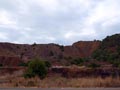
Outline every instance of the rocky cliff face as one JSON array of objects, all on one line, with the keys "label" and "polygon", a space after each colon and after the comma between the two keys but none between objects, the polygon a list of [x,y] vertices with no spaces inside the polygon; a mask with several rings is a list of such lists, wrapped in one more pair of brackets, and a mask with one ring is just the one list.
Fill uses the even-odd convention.
[{"label": "rocky cliff face", "polygon": [[[61,62],[65,60],[65,59],[70,57],[73,58],[90,57],[93,51],[97,48],[98,48],[98,47],[100,43],[100,41],[81,41],[77,42],[70,46],[62,46],[55,44],[35,44],[31,45],[25,44],[18,44],[4,43],[0,43],[0,63],[4,64],[5,66],[5,63],[8,64],[12,62],[13,62],[12,65],[18,64],[19,59],[20,60],[27,61],[33,58],[38,57],[55,62],[56,61],[61,61]],[[1,58],[4,57],[5,59]]]},{"label": "rocky cliff face", "polygon": [[80,54],[81,52],[81,57],[90,57],[94,50],[96,50],[100,44],[100,41],[80,41],[73,44],[73,46],[77,48],[79,51]]}]

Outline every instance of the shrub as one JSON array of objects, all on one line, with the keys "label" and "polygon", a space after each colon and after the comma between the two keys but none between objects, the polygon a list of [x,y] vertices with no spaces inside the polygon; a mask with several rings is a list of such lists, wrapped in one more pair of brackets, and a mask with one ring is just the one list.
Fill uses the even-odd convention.
[{"label": "shrub", "polygon": [[120,56],[120,45],[118,48],[117,46],[117,51]]},{"label": "shrub", "polygon": [[88,67],[93,68],[101,67],[100,66],[100,64],[92,63],[89,65],[88,66]]},{"label": "shrub", "polygon": [[115,61],[111,61],[111,63],[113,67],[117,67],[120,68],[120,61],[118,60],[113,60]]},{"label": "shrub", "polygon": [[2,65],[4,64],[0,64],[0,67],[4,66]]},{"label": "shrub", "polygon": [[21,62],[17,65],[20,66],[26,66],[24,67],[28,66],[28,63],[22,62]]},{"label": "shrub", "polygon": [[114,61],[118,59],[120,59],[120,41],[119,43],[120,39],[120,34],[114,34],[116,35],[108,36],[104,39],[103,40],[100,45],[96,50],[95,52],[94,50],[92,57],[93,55],[93,58],[97,60],[108,61],[109,62]]},{"label": "shrub", "polygon": [[35,47],[37,44],[35,42],[30,46]]},{"label": "shrub", "polygon": [[47,68],[44,61],[43,61],[39,59],[35,59],[33,60],[28,64],[28,68],[24,76],[25,78],[29,78],[37,76],[39,76],[41,80],[42,79],[45,78],[47,74]]},{"label": "shrub", "polygon": [[77,58],[79,59],[72,60],[71,63],[72,64],[76,65],[80,65],[83,64],[84,60],[81,58]]},{"label": "shrub", "polygon": [[45,64],[47,68],[50,68],[52,66],[50,62],[49,61],[45,61]]}]

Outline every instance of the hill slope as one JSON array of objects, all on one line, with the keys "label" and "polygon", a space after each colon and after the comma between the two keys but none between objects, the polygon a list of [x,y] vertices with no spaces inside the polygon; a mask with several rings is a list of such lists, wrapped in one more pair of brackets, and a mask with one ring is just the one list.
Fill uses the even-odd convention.
[{"label": "hill slope", "polygon": [[[15,63],[18,64],[13,60],[17,61],[17,62],[21,60],[22,60],[26,62],[31,59],[37,57],[44,58],[42,59],[48,60],[55,63],[56,62],[63,63],[67,63],[66,60],[68,60],[70,58],[77,58],[90,57],[95,49],[99,46],[100,42],[101,41],[81,41],[77,42],[70,46],[62,46],[55,44],[35,44],[31,45],[25,44],[20,44],[4,43],[0,43],[0,63],[3,63],[3,58],[1,57],[5,57],[7,59],[5,59],[6,61],[5,61],[8,66],[9,63],[7,61],[11,61],[14,63],[10,65],[15,65]],[[17,60],[16,60],[16,56],[19,59]],[[11,56],[11,60],[10,58]]]},{"label": "hill slope", "polygon": [[98,49],[94,52],[93,57],[98,60],[101,61],[107,61],[113,64],[120,64],[120,34],[114,34],[116,35],[108,36],[104,39],[103,40]]}]

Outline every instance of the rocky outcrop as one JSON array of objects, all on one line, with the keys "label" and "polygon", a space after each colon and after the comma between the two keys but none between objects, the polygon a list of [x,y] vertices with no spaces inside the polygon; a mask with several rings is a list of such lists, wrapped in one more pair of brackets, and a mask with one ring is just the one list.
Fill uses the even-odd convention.
[{"label": "rocky outcrop", "polygon": [[71,57],[72,58],[90,57],[93,51],[99,46],[100,42],[101,41],[81,41],[77,42],[70,46],[63,46],[55,44],[34,44],[30,45],[26,44],[20,44],[4,43],[0,43],[0,64],[1,62],[5,65],[9,65],[7,64],[13,65],[17,65],[17,64],[19,61],[19,59],[25,61],[25,62],[33,58],[38,57],[39,57],[46,60],[50,60],[52,62],[57,62],[59,61],[64,62],[66,59],[67,58]]},{"label": "rocky outcrop", "polygon": [[80,41],[75,43],[71,46],[78,48],[77,49],[80,51],[78,52],[82,54],[80,55],[83,57],[90,57],[94,50],[95,51],[97,49],[101,42],[99,41]]}]

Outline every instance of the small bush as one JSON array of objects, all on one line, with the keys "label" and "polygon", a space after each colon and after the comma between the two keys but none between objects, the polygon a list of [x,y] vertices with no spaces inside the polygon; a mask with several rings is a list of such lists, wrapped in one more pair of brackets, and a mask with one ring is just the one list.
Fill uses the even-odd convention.
[{"label": "small bush", "polygon": [[52,66],[50,62],[49,61],[45,61],[45,64],[47,68],[50,68]]},{"label": "small bush", "polygon": [[116,67],[120,68],[120,61],[118,60],[114,60],[116,61],[112,61],[111,64],[114,66],[112,67]]},{"label": "small bush", "polygon": [[28,64],[28,68],[24,76],[25,78],[29,78],[37,76],[39,76],[41,80],[42,79],[45,78],[47,74],[47,68],[44,61],[43,61],[39,59],[35,59],[33,60]]},{"label": "small bush", "polygon": [[28,64],[24,62],[20,62],[18,66],[26,66],[24,67],[28,66]]},{"label": "small bush", "polygon": [[30,46],[35,47],[37,44],[35,42]]},{"label": "small bush", "polygon": [[100,67],[100,65],[95,63],[92,63],[87,67],[94,68]]},{"label": "small bush", "polygon": [[78,58],[78,59],[73,60],[72,59],[71,64],[78,65],[78,66],[83,64],[84,60],[82,58]]},{"label": "small bush", "polygon": [[0,64],[0,67],[4,66],[2,65],[4,64]]}]

